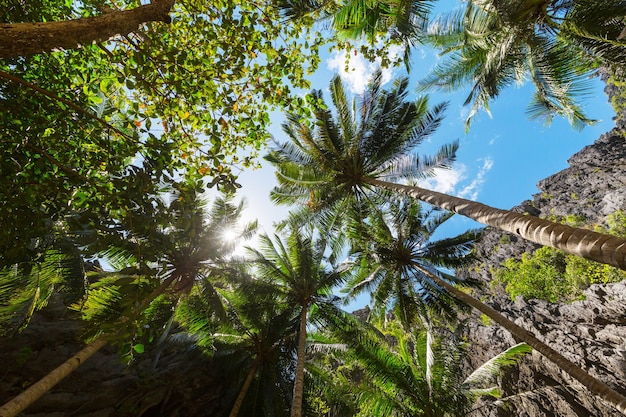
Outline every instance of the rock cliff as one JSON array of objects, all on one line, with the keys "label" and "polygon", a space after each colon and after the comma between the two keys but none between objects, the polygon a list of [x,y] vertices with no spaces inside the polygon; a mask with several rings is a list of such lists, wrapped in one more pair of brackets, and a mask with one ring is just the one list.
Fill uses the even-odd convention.
[{"label": "rock cliff", "polygon": [[[513,303],[501,287],[491,288],[487,285],[476,295],[589,372],[622,393],[626,395],[626,282],[606,285],[593,285],[585,291],[585,299],[567,304],[552,304],[537,300],[524,300],[520,297]],[[542,217],[573,216],[585,219],[588,224],[604,224],[606,216],[618,210],[626,210],[626,141],[623,134],[624,118],[617,118],[616,128],[600,137],[595,143],[584,148],[569,159],[569,167],[539,182],[537,186],[540,191],[533,198],[520,204],[514,210]],[[483,401],[475,415],[494,417],[515,416],[547,416],[551,417],[590,416],[617,416],[622,414],[590,394],[582,386],[534,351],[520,366],[510,371],[503,379],[506,401]],[[508,258],[519,258],[523,252],[531,252],[538,247],[509,234],[504,240],[502,231],[487,229],[478,247],[481,263],[471,270],[460,273],[490,283],[492,269],[497,268]],[[468,370],[517,342],[505,331],[495,325],[486,326],[476,315],[468,326],[468,337],[473,350],[468,362]]]}]

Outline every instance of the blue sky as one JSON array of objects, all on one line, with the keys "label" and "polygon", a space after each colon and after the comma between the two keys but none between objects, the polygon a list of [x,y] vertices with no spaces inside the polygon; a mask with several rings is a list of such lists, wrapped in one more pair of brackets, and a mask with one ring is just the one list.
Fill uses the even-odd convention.
[{"label": "blue sky", "polygon": [[[466,96],[465,92],[429,94],[431,104],[448,101],[449,105],[443,124],[431,138],[417,149],[419,153],[432,154],[442,145],[458,139],[461,143],[453,169],[439,172],[434,179],[421,183],[423,187],[459,196],[504,209],[515,206],[538,192],[536,185],[538,181],[567,167],[567,158],[613,127],[613,112],[603,91],[604,84],[598,79],[593,79],[593,91],[583,105],[588,117],[601,120],[595,125],[576,132],[564,119],[556,118],[550,126],[528,119],[524,112],[533,91],[532,86],[512,87],[504,91],[490,106],[492,117],[483,112],[474,117],[470,131],[466,134],[464,123],[469,107],[461,106]],[[271,206],[268,193],[275,184],[272,168],[267,166],[260,170],[246,171],[240,175],[241,193],[248,201],[247,218],[257,218],[264,231],[272,233],[272,223],[285,218],[288,208]],[[351,54],[350,71],[344,72],[345,57],[342,52],[326,53],[319,69],[312,78],[312,87],[327,91],[330,80],[336,73],[340,74],[353,93],[357,94],[363,90],[369,76],[378,66],[373,63],[365,62],[360,56]],[[412,54],[411,90],[415,97],[417,81],[431,69],[438,59],[434,51],[417,51]],[[454,229],[451,233],[460,232],[477,225],[456,215],[450,222]],[[281,115],[276,113],[272,133],[278,141],[286,140],[280,129]],[[388,79],[406,75],[403,68],[388,71]]]},{"label": "blue sky", "polygon": [[[465,133],[465,120],[470,108],[462,105],[467,95],[464,91],[446,94],[429,93],[430,105],[445,101],[450,102],[445,119],[437,132],[416,150],[427,155],[434,154],[440,146],[458,139],[460,143],[456,161],[451,170],[439,171],[433,179],[420,183],[422,187],[462,197],[507,210],[538,193],[537,182],[567,167],[568,158],[612,128],[613,111],[603,90],[604,84],[597,78],[592,80],[593,88],[583,106],[588,117],[600,120],[596,125],[575,132],[564,119],[556,118],[550,126],[528,119],[525,110],[534,89],[529,85],[508,88],[490,106],[492,118],[483,111],[474,117],[470,131]],[[273,223],[286,218],[289,208],[273,206],[269,198],[270,189],[277,183],[271,166],[265,164],[263,169],[244,171],[239,178],[242,188],[239,194],[247,200],[247,208],[243,215],[245,220],[259,219],[260,232],[273,233]],[[328,91],[329,81],[339,72],[353,94],[357,94],[364,89],[368,78],[377,68],[376,64],[363,61],[359,55],[350,54],[350,71],[345,71],[345,54],[338,52],[333,54],[325,53],[319,69],[312,78],[312,88]],[[410,90],[416,98],[416,83],[434,66],[438,58],[434,51],[415,51],[412,56],[412,70],[410,76]],[[458,215],[445,224],[436,238],[452,236],[482,225]],[[278,141],[286,140],[280,129],[282,115],[276,114],[273,120],[272,133]],[[369,295],[363,294],[345,308],[349,311],[361,308],[369,302]],[[402,67],[387,73],[389,80],[406,75]],[[331,102],[327,93],[327,103]]]}]

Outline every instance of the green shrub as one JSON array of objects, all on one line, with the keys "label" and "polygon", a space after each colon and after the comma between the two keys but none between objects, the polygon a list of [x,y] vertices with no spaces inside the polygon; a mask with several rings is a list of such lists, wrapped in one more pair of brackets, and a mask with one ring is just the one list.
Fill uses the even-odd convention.
[{"label": "green shrub", "polygon": [[521,261],[514,259],[508,259],[504,264],[504,268],[495,271],[495,279],[505,285],[506,291],[513,301],[520,295],[527,299],[541,299],[553,302],[571,298],[576,292],[576,286],[565,280],[566,260],[566,253],[547,247],[542,247],[532,254],[524,253]]},{"label": "green shrub", "polygon": [[[520,295],[527,299],[542,299],[550,302],[578,300],[582,295],[582,291],[592,284],[606,284],[612,282],[618,282],[626,279],[626,271],[569,254],[550,247],[542,247],[532,254],[524,253],[521,260],[509,259],[505,261],[502,268],[491,271],[494,278],[493,284],[503,284],[507,293],[513,301]],[[597,231],[619,236],[626,237],[626,213],[620,210],[608,216],[606,222],[608,228],[596,227]],[[587,222],[583,216],[569,215],[559,218],[561,222],[577,227],[581,227]]]},{"label": "green shrub", "polygon": [[626,214],[622,210],[618,210],[607,217],[608,233],[618,236],[622,237],[626,237]]}]

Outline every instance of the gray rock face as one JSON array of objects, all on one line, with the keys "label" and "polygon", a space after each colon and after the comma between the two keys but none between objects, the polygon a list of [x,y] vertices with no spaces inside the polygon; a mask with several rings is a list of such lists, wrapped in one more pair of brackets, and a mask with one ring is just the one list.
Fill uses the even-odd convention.
[{"label": "gray rock face", "polygon": [[[538,300],[525,301],[519,297],[515,303],[498,299],[491,302],[507,317],[524,328],[533,332],[536,336],[593,375],[622,393],[626,393],[626,282],[603,286],[595,284],[584,292],[588,299],[568,304],[553,304]],[[503,379],[507,408],[498,407],[496,402],[483,402],[480,416],[511,416],[617,416],[622,415],[598,398],[588,393],[584,388],[555,365],[534,351],[532,355],[525,359],[518,368],[509,372]],[[496,325],[491,326],[475,323],[468,325],[468,336],[471,342],[472,352],[468,366],[475,367],[507,347],[518,342],[509,334]]]},{"label": "gray rock face", "polygon": [[[552,304],[537,300],[510,300],[502,288],[487,289],[477,293],[479,297],[571,360],[621,393],[626,395],[626,283],[594,285],[585,291],[586,299],[568,304]],[[538,187],[541,191],[530,201],[525,201],[513,210],[544,217],[573,215],[583,217],[591,224],[604,224],[606,216],[618,210],[626,210],[626,141],[617,128],[600,137],[594,144],[584,148],[569,159],[570,167],[539,182]],[[585,389],[556,366],[534,351],[520,366],[508,372],[502,381],[505,394],[503,401],[483,400],[474,415],[494,417],[515,416],[548,416],[563,417],[586,416],[617,416],[621,414]],[[485,233],[478,248],[482,263],[478,267],[458,274],[480,279],[487,283],[492,280],[490,270],[498,267],[508,258],[519,258],[523,252],[532,252],[538,246],[511,235],[489,228]],[[518,342],[507,332],[495,325],[485,326],[477,317],[468,325],[468,337],[472,348],[467,369],[472,369],[494,355]]]}]

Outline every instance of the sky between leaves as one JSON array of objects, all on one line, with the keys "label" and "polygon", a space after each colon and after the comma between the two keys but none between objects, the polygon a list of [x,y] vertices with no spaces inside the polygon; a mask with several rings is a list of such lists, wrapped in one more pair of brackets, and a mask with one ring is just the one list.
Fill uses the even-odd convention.
[{"label": "sky between leaves", "polygon": [[[490,106],[491,117],[484,111],[475,116],[469,132],[465,133],[465,120],[470,108],[462,105],[469,90],[452,93],[429,93],[431,106],[443,101],[449,101],[446,117],[438,131],[416,150],[427,155],[434,154],[441,145],[459,139],[460,143],[457,160],[452,169],[439,171],[435,177],[421,183],[422,187],[477,201],[499,208],[508,209],[537,194],[536,182],[568,167],[567,160],[585,146],[594,142],[600,135],[613,127],[613,111],[603,90],[604,85],[599,78],[591,79],[592,87],[583,105],[588,116],[599,121],[594,125],[575,132],[564,119],[556,118],[550,126],[528,119],[525,112],[533,91],[529,84],[505,90]],[[241,173],[238,182],[243,185],[238,194],[247,200],[247,208],[244,213],[244,220],[259,219],[260,232],[273,233],[273,223],[285,219],[289,209],[272,205],[269,198],[270,191],[276,183],[273,168],[264,162],[260,170],[247,170]],[[341,51],[330,52],[325,51],[318,71],[311,78],[312,88],[324,90],[327,103],[331,103],[328,89],[331,78],[338,72],[353,94],[360,94],[365,88],[369,77],[378,67],[377,63],[368,62],[358,53],[349,53],[349,71],[345,70],[345,53]],[[439,59],[435,51],[427,48],[419,48],[412,51],[410,81],[411,98],[417,98],[417,82],[424,77]],[[458,234],[470,228],[481,227],[475,221],[456,216],[438,230],[439,238]],[[285,117],[276,112],[272,119],[271,133],[277,141],[287,140],[279,127]],[[404,67],[384,70],[385,80],[389,81],[407,74]],[[458,2],[454,0],[440,0],[434,13],[452,10]],[[357,309],[367,303],[369,297],[362,297],[348,308]],[[400,50],[390,51],[400,54]]]}]

